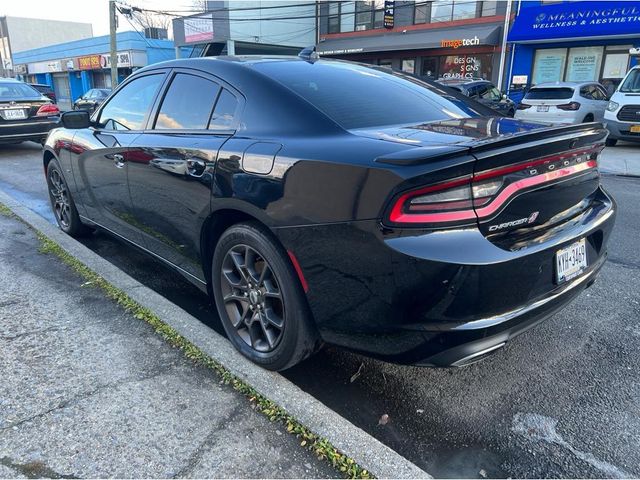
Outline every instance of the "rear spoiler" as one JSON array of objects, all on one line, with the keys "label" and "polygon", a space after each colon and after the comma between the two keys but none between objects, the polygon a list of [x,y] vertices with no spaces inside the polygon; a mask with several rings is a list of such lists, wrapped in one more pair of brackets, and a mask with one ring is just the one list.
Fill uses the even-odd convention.
[{"label": "rear spoiler", "polygon": [[589,143],[593,144],[602,142],[606,139],[607,131],[602,123],[588,123],[565,126],[549,126],[512,135],[503,135],[486,139],[451,145],[440,145],[412,148],[377,157],[376,162],[390,165],[403,166],[414,166],[430,163],[436,159],[441,160],[467,154],[471,154],[477,157],[482,156],[490,150],[493,154],[498,149],[508,150],[513,147],[517,147],[526,144],[529,149],[543,146],[552,141],[570,140],[569,149]]}]

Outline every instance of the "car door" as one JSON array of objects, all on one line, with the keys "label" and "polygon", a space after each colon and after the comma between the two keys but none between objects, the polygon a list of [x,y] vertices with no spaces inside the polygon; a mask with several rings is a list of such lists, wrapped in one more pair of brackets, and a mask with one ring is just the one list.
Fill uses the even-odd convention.
[{"label": "car door", "polygon": [[132,221],[131,210],[132,206],[127,183],[127,175],[129,156],[128,146],[143,130],[152,106],[166,77],[166,72],[157,72],[135,77],[122,86],[98,114],[93,126],[87,129],[77,130],[73,141],[71,162],[79,198],[82,205],[80,214],[117,234],[137,243],[141,242],[137,227]]},{"label": "car door", "polygon": [[603,121],[606,108],[609,102],[609,98],[606,89],[602,85],[598,84],[593,85],[592,97],[596,103],[596,108],[595,119],[598,121]]},{"label": "car door", "polygon": [[234,133],[241,96],[213,77],[194,71],[175,69],[162,98],[156,105],[147,130],[130,144],[129,170],[128,175],[134,221],[139,228],[148,250],[181,269],[187,275],[205,281],[200,260],[200,236],[202,225],[210,213],[214,171],[219,149]]}]

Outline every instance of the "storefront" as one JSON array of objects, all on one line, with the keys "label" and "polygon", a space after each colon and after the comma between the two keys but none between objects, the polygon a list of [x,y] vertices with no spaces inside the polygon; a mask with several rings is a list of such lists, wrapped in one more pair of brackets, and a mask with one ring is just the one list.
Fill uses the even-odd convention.
[{"label": "storefront", "polygon": [[359,35],[346,35],[342,38],[332,38],[319,42],[317,49],[319,55],[387,66],[423,77],[432,79],[443,78],[481,78],[495,81],[498,71],[499,49],[502,27],[497,24],[481,24],[455,28],[440,28],[422,29],[418,31],[397,32],[367,36]]},{"label": "storefront", "polygon": [[581,1],[547,5],[530,2],[524,2],[509,34],[508,41],[514,44],[511,74],[510,91],[516,94],[531,86],[542,83],[565,81],[577,82],[598,81],[612,94],[630,67],[638,63],[638,57],[633,54],[634,48],[640,46],[640,1],[611,2],[605,1]]},{"label": "storefront", "polygon": [[[109,52],[109,36],[104,36],[45,47],[16,53],[14,57],[21,72],[20,77],[26,81],[50,85],[55,91],[59,106],[63,110],[71,109],[74,101],[91,88],[111,88],[111,56]],[[176,58],[173,42],[165,40],[146,39],[136,32],[122,32],[117,35],[117,71],[120,82],[136,69],[152,63]]]}]

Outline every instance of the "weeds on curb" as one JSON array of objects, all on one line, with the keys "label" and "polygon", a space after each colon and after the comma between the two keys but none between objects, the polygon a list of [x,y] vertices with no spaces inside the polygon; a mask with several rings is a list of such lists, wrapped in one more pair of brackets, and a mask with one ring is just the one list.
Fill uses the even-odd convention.
[{"label": "weeds on curb", "polygon": [[[371,473],[361,467],[352,459],[341,453],[327,440],[315,434],[298,422],[282,408],[259,393],[252,387],[232,374],[222,365],[207,355],[164,322],[151,311],[137,303],[124,292],[116,288],[64,250],[56,243],[36,230],[37,236],[41,244],[39,250],[42,254],[54,254],[85,279],[84,286],[90,286],[102,289],[108,297],[116,302],[137,319],[146,321],[169,343],[182,350],[186,357],[215,371],[221,378],[224,383],[230,385],[248,399],[254,409],[267,417],[270,421],[281,423],[289,433],[296,436],[300,441],[301,446],[311,451],[321,460],[327,461],[349,479],[366,479],[375,478]],[[4,213],[4,206],[0,203],[0,213]]]},{"label": "weeds on curb", "polygon": [[13,217],[14,215],[12,211],[7,207],[4,204],[0,203],[0,215],[2,215],[6,217]]}]

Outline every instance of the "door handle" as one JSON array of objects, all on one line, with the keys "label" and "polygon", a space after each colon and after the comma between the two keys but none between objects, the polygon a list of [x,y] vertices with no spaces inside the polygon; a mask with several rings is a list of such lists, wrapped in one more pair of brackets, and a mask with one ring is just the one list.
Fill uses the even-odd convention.
[{"label": "door handle", "polygon": [[114,164],[116,167],[117,168],[123,168],[125,165],[125,160],[123,155],[119,154],[114,154],[113,156]]},{"label": "door handle", "polygon": [[190,176],[198,178],[202,177],[205,171],[206,167],[206,162],[202,160],[194,158],[188,158],[187,161],[187,171]]}]

